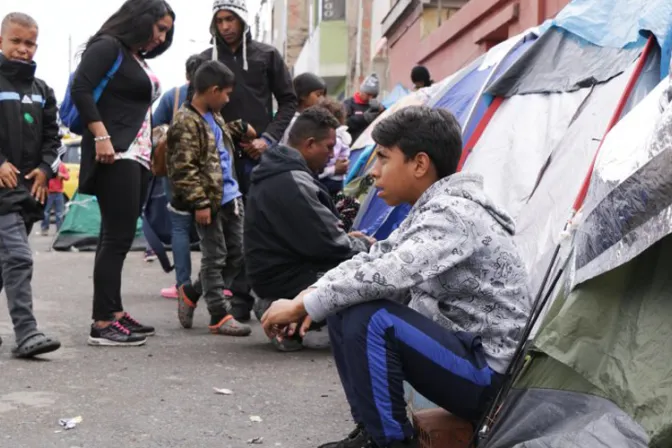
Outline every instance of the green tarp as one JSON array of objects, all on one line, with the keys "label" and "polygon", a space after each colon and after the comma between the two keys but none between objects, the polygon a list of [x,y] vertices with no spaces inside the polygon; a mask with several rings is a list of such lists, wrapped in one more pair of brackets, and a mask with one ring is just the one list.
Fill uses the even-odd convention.
[{"label": "green tarp", "polygon": [[[87,195],[81,194],[77,192],[69,203],[67,209],[62,226],[53,244],[53,250],[66,251],[75,249],[82,251],[95,250],[98,242],[101,220],[99,206],[95,197]],[[143,250],[145,247],[145,241],[142,232],[142,222],[139,218],[136,229],[136,236],[131,250]]]}]

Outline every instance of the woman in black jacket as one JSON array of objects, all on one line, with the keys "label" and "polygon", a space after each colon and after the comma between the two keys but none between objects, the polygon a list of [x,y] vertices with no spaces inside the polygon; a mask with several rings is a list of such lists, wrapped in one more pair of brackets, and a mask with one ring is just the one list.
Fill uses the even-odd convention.
[{"label": "woman in black jacket", "polygon": [[[154,329],[139,323],[123,310],[121,296],[121,276],[124,261],[135,237],[137,223],[146,194],[149,175],[151,147],[151,105],[161,94],[158,80],[145,61],[164,53],[172,43],[175,14],[165,0],[127,0],[117,12],[111,16],[88,42],[74,78],[71,95],[86,129],[82,141],[82,156],[79,185],[80,192],[97,196],[101,214],[101,228],[94,266],[93,321],[88,344],[108,346],[145,344],[147,336],[154,333]],[[93,94],[120,57],[121,62],[97,102]]]}]

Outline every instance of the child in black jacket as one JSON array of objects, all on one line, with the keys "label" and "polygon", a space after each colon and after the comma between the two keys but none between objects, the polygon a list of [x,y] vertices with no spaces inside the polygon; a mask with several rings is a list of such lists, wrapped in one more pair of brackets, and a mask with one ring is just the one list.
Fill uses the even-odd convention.
[{"label": "child in black jacket", "polygon": [[41,80],[34,77],[36,66],[32,59],[37,47],[38,26],[33,18],[21,13],[9,13],[0,24],[0,131],[0,246],[0,266],[2,273],[0,288],[4,285],[14,328],[17,346],[11,351],[18,357],[31,357],[57,350],[60,346],[60,341],[46,336],[37,329],[37,324],[32,309],[32,286],[33,262],[28,237],[33,224],[43,218],[43,207],[47,194],[47,181],[55,175],[59,163],[58,154],[60,143],[58,132],[56,99],[52,90]]}]

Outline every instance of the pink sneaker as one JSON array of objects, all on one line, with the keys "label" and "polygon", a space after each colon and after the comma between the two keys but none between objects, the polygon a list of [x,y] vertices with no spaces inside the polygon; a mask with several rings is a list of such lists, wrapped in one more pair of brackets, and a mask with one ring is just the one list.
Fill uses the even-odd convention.
[{"label": "pink sneaker", "polygon": [[167,299],[177,299],[178,297],[178,291],[176,287],[177,286],[173,286],[168,288],[163,288],[160,293],[162,297],[166,298]]}]

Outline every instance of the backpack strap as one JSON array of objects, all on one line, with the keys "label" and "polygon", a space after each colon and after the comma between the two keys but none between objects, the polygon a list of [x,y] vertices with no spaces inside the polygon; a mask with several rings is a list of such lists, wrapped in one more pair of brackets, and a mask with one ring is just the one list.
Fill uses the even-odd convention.
[{"label": "backpack strap", "polygon": [[121,49],[119,52],[114,64],[106,74],[94,92],[94,100],[97,102],[108,84],[113,78],[116,73],[119,69],[123,61],[123,54]]},{"label": "backpack strap", "polygon": [[178,87],[176,87],[175,90],[174,97],[173,112],[171,122],[173,121],[177,112],[179,108],[179,100],[180,92]]}]

